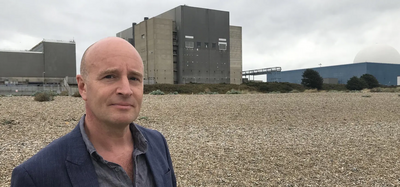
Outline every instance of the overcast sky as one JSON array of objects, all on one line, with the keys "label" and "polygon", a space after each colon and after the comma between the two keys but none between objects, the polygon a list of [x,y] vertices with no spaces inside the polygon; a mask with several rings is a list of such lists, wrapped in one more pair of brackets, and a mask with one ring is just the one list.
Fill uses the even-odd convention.
[{"label": "overcast sky", "polygon": [[[87,0],[83,1],[67,0],[42,0],[38,1],[26,0],[0,0],[0,50],[28,50],[44,39],[65,40],[75,40],[77,52],[77,69],[79,69],[80,59],[85,49],[95,41],[115,34],[131,26],[132,22],[141,22],[144,17],[153,17],[181,5],[221,10],[230,12],[230,25],[242,26],[243,64],[243,70],[272,67],[281,67],[283,71],[288,70],[324,66],[352,63],[357,53],[363,48],[376,44],[387,44],[400,51],[400,1],[396,0],[291,0],[242,0],[226,1],[210,0],[192,1],[170,0],[139,1],[133,0],[107,0],[101,1]],[[264,75],[257,79],[265,79]]]}]

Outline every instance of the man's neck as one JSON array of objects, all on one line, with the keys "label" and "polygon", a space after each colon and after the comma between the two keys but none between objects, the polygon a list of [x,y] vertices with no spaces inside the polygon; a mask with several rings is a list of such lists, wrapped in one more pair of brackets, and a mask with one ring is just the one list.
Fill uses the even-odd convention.
[{"label": "man's neck", "polygon": [[84,125],[86,134],[87,134],[89,139],[95,148],[97,152],[119,152],[127,149],[125,148],[133,148],[133,142],[132,135],[130,131],[129,124],[128,124],[123,128],[112,128],[112,125],[108,125],[93,121],[89,119],[85,119],[85,123]]}]

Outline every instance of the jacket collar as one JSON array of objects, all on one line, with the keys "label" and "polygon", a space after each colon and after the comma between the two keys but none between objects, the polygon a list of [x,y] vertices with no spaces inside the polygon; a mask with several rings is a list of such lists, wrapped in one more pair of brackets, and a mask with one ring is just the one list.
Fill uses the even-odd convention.
[{"label": "jacket collar", "polygon": [[87,150],[80,131],[79,126],[80,123],[84,123],[84,115],[80,120],[78,124],[67,136],[69,136],[69,141],[67,145],[67,155],[65,164],[72,184],[74,186],[93,186],[97,187],[99,185],[96,173],[89,154]]}]

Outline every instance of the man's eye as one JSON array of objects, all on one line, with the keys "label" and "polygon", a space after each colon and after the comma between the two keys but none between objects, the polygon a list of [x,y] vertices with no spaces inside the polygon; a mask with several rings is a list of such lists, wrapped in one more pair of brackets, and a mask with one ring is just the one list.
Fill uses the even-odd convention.
[{"label": "man's eye", "polygon": [[104,78],[108,79],[115,78],[113,75],[106,75]]},{"label": "man's eye", "polygon": [[140,80],[135,77],[131,77],[130,80],[135,80],[133,81]]}]

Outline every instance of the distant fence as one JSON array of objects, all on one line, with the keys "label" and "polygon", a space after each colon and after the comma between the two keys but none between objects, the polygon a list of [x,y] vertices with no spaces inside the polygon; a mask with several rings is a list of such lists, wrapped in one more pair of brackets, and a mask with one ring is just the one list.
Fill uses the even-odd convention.
[{"label": "distant fence", "polygon": [[[39,85],[0,85],[0,95],[12,95],[25,96],[29,96],[34,94],[37,92],[52,91],[50,92],[60,93],[63,91],[67,91],[65,88],[58,84],[50,84],[45,86]],[[79,90],[77,87],[70,87],[71,91],[70,94],[75,92]]]}]

